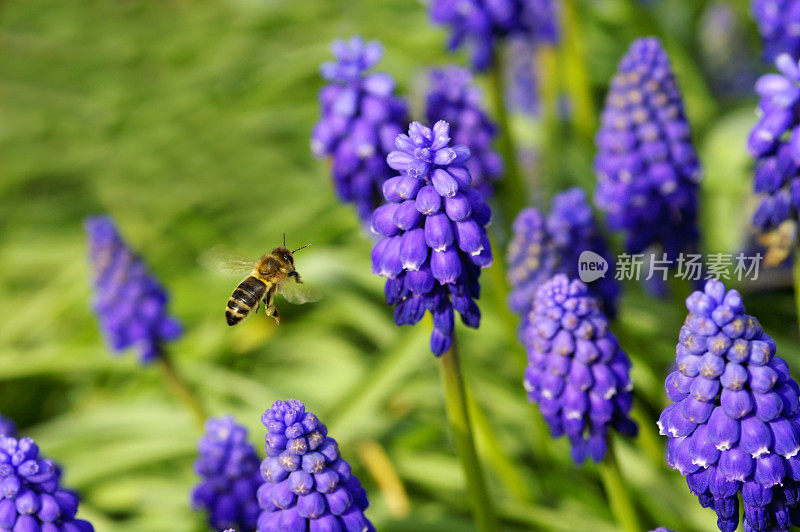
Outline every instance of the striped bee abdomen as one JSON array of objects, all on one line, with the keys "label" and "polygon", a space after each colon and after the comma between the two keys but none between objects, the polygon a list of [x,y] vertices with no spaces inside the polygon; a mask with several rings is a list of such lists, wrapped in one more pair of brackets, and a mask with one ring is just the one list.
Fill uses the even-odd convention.
[{"label": "striped bee abdomen", "polygon": [[244,319],[252,309],[256,307],[267,291],[267,285],[259,279],[251,275],[241,282],[234,291],[227,304],[226,311],[226,318],[228,325],[232,326],[238,323]]}]

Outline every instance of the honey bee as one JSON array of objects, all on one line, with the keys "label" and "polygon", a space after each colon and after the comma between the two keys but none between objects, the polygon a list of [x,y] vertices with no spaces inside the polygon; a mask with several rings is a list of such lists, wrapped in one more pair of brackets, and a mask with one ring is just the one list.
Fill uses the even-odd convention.
[{"label": "honey bee", "polygon": [[211,269],[234,274],[249,272],[236,288],[227,302],[225,314],[228,326],[239,324],[253,309],[257,313],[263,301],[266,315],[275,318],[276,325],[280,323],[279,311],[274,304],[274,293],[279,293],[289,302],[295,304],[317,301],[321,296],[318,290],[304,285],[294,265],[294,253],[313,244],[307,244],[291,251],[286,247],[284,234],[284,244],[276,248],[256,261],[237,260],[226,257],[227,253],[220,248],[214,248],[200,257],[200,262]]}]

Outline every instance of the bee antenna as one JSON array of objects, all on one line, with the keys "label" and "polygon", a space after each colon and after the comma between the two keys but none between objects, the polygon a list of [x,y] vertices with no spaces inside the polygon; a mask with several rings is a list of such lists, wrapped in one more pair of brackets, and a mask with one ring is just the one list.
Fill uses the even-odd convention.
[{"label": "bee antenna", "polygon": [[302,249],[313,245],[313,243],[309,243],[296,249],[292,251],[292,255],[293,254],[298,251]]},{"label": "bee antenna", "polygon": [[285,232],[283,234],[283,245],[285,248],[286,243]]}]

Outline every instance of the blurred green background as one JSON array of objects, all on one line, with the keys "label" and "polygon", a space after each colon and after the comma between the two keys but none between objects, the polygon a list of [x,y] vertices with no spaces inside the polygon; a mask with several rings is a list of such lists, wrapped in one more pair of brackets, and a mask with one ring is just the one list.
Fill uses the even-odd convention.
[{"label": "blurred green background", "polygon": [[[416,0],[232,0],[228,1],[20,0],[0,4],[0,302],[0,408],[65,469],[64,482],[82,493],[81,514],[102,531],[205,531],[204,518],[188,507],[197,432],[189,413],[172,399],[157,368],[141,368],[132,353],[116,359],[107,352],[89,308],[90,294],[82,218],[108,212],[172,293],[171,307],[187,328],[184,338],[170,347],[175,363],[215,415],[230,413],[250,429],[252,443],[264,448],[260,415],[275,399],[298,397],[327,424],[370,494],[369,516],[379,530],[470,530],[461,470],[449,435],[436,363],[427,348],[428,325],[398,329],[382,299],[382,281],[369,273],[370,243],[350,207],[336,201],[324,162],[314,160],[308,149],[308,136],[317,116],[318,64],[330,58],[329,41],[356,33],[382,40],[387,52],[378,69],[392,74],[419,118],[420,82],[428,66],[466,62],[465,55],[444,53],[445,32],[428,24],[425,6]],[[737,252],[748,240],[750,162],[743,147],[756,104],[748,85],[742,91],[720,86],[709,54],[726,34],[709,22],[707,1],[567,0],[573,16],[544,84],[552,94],[563,93],[575,112],[560,120],[514,117],[516,135],[541,155],[531,196],[543,199],[575,183],[593,190],[591,133],[614,67],[633,38],[654,33],[662,37],[673,60],[704,166],[703,232],[706,251]],[[523,353],[514,336],[515,323],[503,306],[504,288],[489,271],[484,276],[483,319],[480,330],[458,330],[463,363],[473,397],[479,444],[504,530],[615,530],[595,465],[574,468],[565,441],[551,441],[521,387]],[[714,530],[714,512],[700,509],[681,476],[665,467],[654,421],[665,404],[663,385],[684,313],[678,297],[657,303],[632,284],[626,286],[617,333],[632,359],[642,436],[635,442],[619,440],[618,456],[645,523],[687,531]],[[323,301],[302,307],[281,306],[281,327],[260,315],[231,330],[223,322],[223,308],[237,280],[216,277],[196,265],[199,253],[221,243],[255,258],[278,243],[284,231],[289,245],[316,244],[297,258],[299,271],[326,291]],[[747,309],[761,320],[794,371],[800,370],[792,297],[778,272],[765,275],[778,289],[746,291]],[[738,40],[751,53],[753,71],[762,70],[758,40],[745,0],[724,2],[742,29]],[[586,79],[589,115],[574,103],[575,76]],[[497,242],[507,237],[508,213],[497,213]]]}]

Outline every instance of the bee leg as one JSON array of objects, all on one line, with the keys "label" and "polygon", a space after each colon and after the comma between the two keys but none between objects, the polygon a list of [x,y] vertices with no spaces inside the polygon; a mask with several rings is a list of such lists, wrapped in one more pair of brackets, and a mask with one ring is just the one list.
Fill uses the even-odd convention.
[{"label": "bee leg", "polygon": [[277,308],[273,305],[270,304],[269,306],[265,306],[265,313],[268,317],[270,316],[274,318],[277,326],[280,322],[280,317]]}]

